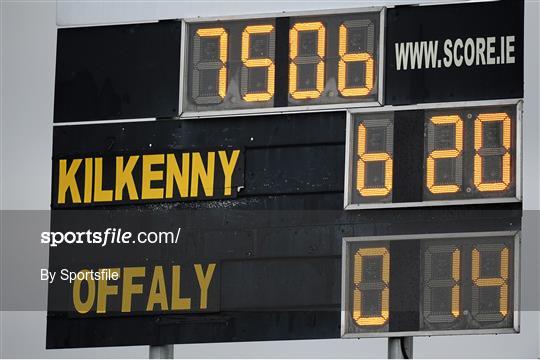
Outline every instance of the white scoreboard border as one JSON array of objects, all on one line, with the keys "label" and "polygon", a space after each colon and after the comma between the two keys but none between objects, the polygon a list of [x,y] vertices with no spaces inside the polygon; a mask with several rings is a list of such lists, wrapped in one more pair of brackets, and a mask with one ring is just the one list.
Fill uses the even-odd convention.
[{"label": "white scoreboard border", "polygon": [[[384,103],[384,75],[385,57],[386,7],[382,6],[375,6],[373,7],[352,8],[332,10],[296,11],[276,13],[270,13],[254,15],[246,15],[200,18],[188,18],[182,20],[180,65],[179,112],[178,117],[182,119],[229,116],[292,113],[307,111],[326,110],[345,110],[351,108],[381,107]],[[189,60],[189,43],[188,24],[197,23],[245,20],[254,20],[270,18],[314,16],[321,15],[359,14],[362,13],[379,13],[379,21],[378,62],[377,71],[378,85],[377,101],[341,103],[335,104],[305,105],[296,105],[284,107],[275,107],[240,109],[231,109],[200,111],[184,111],[184,100],[188,77],[187,73],[188,69],[187,65]]]},{"label": "white scoreboard border", "polygon": [[[471,204],[504,203],[520,202],[522,198],[522,137],[523,99],[508,99],[506,100],[472,101],[460,102],[452,102],[420,104],[401,106],[386,106],[375,108],[347,110],[346,130],[344,192],[344,210],[351,210],[386,208],[423,207],[432,206],[460,205]],[[510,197],[485,198],[475,199],[437,200],[419,201],[421,202],[384,203],[367,203],[357,204],[352,202],[352,176],[354,155],[352,130],[353,126],[353,115],[365,113],[365,114],[411,110],[484,107],[491,106],[500,106],[503,105],[516,105],[516,197]]]},{"label": "white scoreboard border", "polygon": [[[403,235],[344,237],[342,243],[341,313],[340,329],[342,338],[378,338],[419,336],[467,335],[496,334],[508,334],[520,332],[520,285],[521,271],[520,267],[521,245],[521,231],[495,231],[493,232],[474,232],[452,233],[419,234]],[[513,328],[507,328],[446,330],[400,331],[402,332],[369,332],[363,333],[346,331],[351,319],[350,313],[347,309],[349,305],[347,290],[350,278],[348,258],[349,260],[348,252],[350,243],[364,241],[384,241],[407,240],[438,239],[466,238],[483,237],[504,237],[507,236],[514,236],[514,280],[513,303],[514,307],[513,312]]]}]

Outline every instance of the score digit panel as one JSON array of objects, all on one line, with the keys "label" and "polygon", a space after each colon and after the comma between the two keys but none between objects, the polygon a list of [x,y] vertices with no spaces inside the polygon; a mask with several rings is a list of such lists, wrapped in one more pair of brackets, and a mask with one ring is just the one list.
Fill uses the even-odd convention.
[{"label": "score digit panel", "polygon": [[380,58],[382,35],[381,27],[384,9],[371,10],[350,14],[321,14],[298,17],[263,18],[244,20],[192,22],[186,21],[184,60],[184,95],[182,100],[184,117],[213,113],[267,111],[277,108],[283,110],[290,107],[297,109],[308,106],[312,108],[341,107],[345,104],[356,106],[380,106],[382,64]]},{"label": "score digit panel", "polygon": [[447,205],[498,202],[516,202],[521,200],[521,101],[510,100],[472,103],[449,103],[410,107],[382,108],[365,112],[351,112],[347,123],[347,139],[345,199],[345,209]]},{"label": "score digit panel", "polygon": [[373,337],[483,333],[504,333],[519,332],[518,310],[519,254],[519,232],[486,232],[479,233],[433,234],[345,238],[343,244],[342,319],[342,337]]}]

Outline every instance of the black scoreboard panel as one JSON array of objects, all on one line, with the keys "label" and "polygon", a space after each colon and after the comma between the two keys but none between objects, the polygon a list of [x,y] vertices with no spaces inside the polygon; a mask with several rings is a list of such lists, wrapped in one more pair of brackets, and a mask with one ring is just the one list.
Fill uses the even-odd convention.
[{"label": "black scoreboard panel", "polygon": [[[50,247],[50,270],[70,269],[82,278],[48,284],[47,348],[336,338],[344,337],[502,333],[519,331],[519,232],[521,228],[521,100],[523,93],[523,1],[498,1],[482,3],[399,7],[221,19],[164,21],[158,23],[59,29],[58,40],[54,122],[68,122],[149,117],[162,120],[81,125],[63,124],[54,127],[52,170],[51,229],[62,233],[96,231],[115,233],[168,232],[179,235],[177,244],[110,243],[105,248],[84,242]],[[87,274],[117,272],[117,279],[87,279]]]},{"label": "black scoreboard panel", "polygon": [[388,9],[386,18],[385,57],[385,105],[404,105],[408,104],[523,98],[524,64],[524,1],[520,0],[425,6],[401,6]]},{"label": "black scoreboard panel", "polygon": [[[520,230],[521,204],[492,204],[414,209],[379,209],[348,211],[343,210],[343,198],[346,112],[326,112],[320,113],[237,117],[229,118],[225,129],[222,118],[194,119],[54,127],[53,159],[94,158],[101,157],[105,159],[124,154],[124,161],[135,154],[183,154],[205,149],[243,149],[243,187],[234,198],[201,199],[170,202],[143,202],[136,200],[119,203],[94,204],[90,209],[83,203],[77,208],[63,209],[53,197],[52,231],[103,231],[109,227],[128,231],[176,231],[182,228],[178,244],[167,245],[135,244],[108,245],[104,247],[85,244],[51,247],[49,268],[80,270],[119,269],[120,279],[93,283],[84,281],[72,284],[60,280],[49,286],[47,348],[183,343],[340,338],[341,264],[342,238],[348,237],[424,233]],[[114,174],[105,167],[102,176],[103,189],[114,188]],[[204,293],[200,286],[203,278],[212,279]],[[166,295],[156,297],[158,284],[162,284]],[[164,164],[155,164],[152,171],[164,170]],[[151,187],[159,188],[160,181],[155,181]]]},{"label": "black scoreboard panel", "polygon": [[343,279],[342,336],[347,337],[371,336],[375,333],[384,333],[388,336],[403,336],[404,332],[415,334],[448,334],[493,332],[498,333],[519,331],[518,305],[519,273],[519,234],[514,232],[430,234],[344,238]]},{"label": "black scoreboard panel", "polygon": [[380,91],[379,86],[382,68],[379,56],[382,40],[382,10],[371,10],[366,12],[335,14],[325,14],[297,17],[260,18],[256,19],[208,22],[187,22],[185,47],[184,90],[183,106],[186,116],[193,116],[203,112],[230,110],[359,103],[378,105]]},{"label": "black scoreboard panel", "polygon": [[450,103],[429,105],[419,108],[382,108],[375,112],[351,112],[348,126],[347,166],[345,204],[346,209],[376,207],[417,206],[493,202],[517,201],[521,199],[520,187],[521,177],[521,103],[513,101],[497,101],[473,104]]},{"label": "black scoreboard panel", "polygon": [[139,118],[172,117],[178,114],[180,71],[179,67],[180,59],[181,21],[164,21],[157,23],[71,28],[58,29],[57,41],[54,110],[54,123],[99,120]]}]

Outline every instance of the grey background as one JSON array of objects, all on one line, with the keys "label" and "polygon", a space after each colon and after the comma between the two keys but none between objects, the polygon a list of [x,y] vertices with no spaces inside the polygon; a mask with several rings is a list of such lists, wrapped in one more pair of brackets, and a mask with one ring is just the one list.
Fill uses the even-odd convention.
[{"label": "grey background", "polygon": [[[52,144],[52,125],[57,17],[60,24],[104,23],[149,20],[167,17],[174,17],[256,13],[273,11],[367,6],[392,3],[388,1],[274,1],[231,1],[182,2],[72,1],[62,2],[57,14],[55,1],[1,1],[1,17],[1,113],[0,132],[1,136],[0,195],[2,217],[0,247],[2,281],[0,291],[8,289],[10,279],[18,284],[17,294],[23,302],[25,297],[36,296],[46,303],[46,289],[44,285],[32,287],[39,274],[33,274],[25,264],[14,265],[8,261],[30,254],[38,257],[44,265],[47,261],[47,248],[40,244],[27,225],[32,220],[26,212],[17,213],[5,210],[47,210],[50,202],[50,164]],[[535,358],[540,355],[538,292],[539,226],[540,193],[538,189],[540,160],[539,141],[539,76],[540,2],[526,0],[525,53],[524,185],[524,242],[523,247],[524,291],[527,298],[536,299],[536,307],[531,307],[521,314],[522,332],[518,335],[437,337],[415,339],[415,357],[520,357]],[[386,357],[386,339],[340,340],[294,341],[221,344],[175,345],[176,357],[267,357],[341,358]],[[1,311],[0,316],[0,357],[46,358],[72,357],[148,357],[148,347],[138,347],[64,350],[45,351],[45,310],[33,311]],[[46,216],[40,216],[34,227],[46,232],[48,225]]]}]

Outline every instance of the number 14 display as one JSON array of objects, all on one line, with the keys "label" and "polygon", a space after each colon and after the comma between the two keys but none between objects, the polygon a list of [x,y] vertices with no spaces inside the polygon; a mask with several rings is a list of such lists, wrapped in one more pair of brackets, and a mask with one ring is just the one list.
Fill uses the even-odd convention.
[{"label": "number 14 display", "polygon": [[378,332],[388,333],[412,331],[434,332],[463,331],[476,329],[491,330],[495,332],[516,331],[518,321],[514,317],[517,261],[519,252],[519,234],[515,232],[492,232],[484,233],[432,234],[349,238],[344,239],[344,274],[342,302],[344,314],[343,323],[344,334],[360,334]]}]

